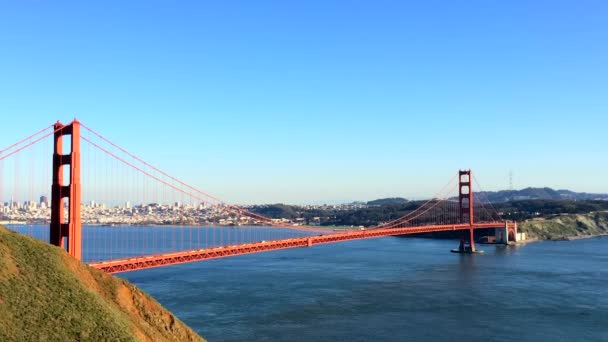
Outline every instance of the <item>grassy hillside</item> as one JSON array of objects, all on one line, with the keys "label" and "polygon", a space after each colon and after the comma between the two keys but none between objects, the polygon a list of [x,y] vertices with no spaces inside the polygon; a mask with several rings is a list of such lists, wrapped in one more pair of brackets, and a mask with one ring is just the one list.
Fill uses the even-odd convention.
[{"label": "grassy hillside", "polygon": [[149,296],[128,282],[93,269],[73,259],[58,248],[0,227],[0,341],[184,341],[204,341],[199,336]]},{"label": "grassy hillside", "polygon": [[581,237],[608,234],[608,212],[597,212],[586,214],[561,215],[545,219],[533,219],[520,223],[519,228],[521,232],[526,232],[530,238],[545,239],[557,239],[575,237]]}]

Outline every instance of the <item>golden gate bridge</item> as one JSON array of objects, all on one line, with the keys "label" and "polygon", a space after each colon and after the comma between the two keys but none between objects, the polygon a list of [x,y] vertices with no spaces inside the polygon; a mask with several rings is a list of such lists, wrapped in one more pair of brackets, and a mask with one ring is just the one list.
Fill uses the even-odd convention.
[{"label": "golden gate bridge", "polygon": [[[37,237],[65,249],[71,256],[105,272],[114,273],[246,254],[380,237],[450,231],[462,231],[463,237],[458,252],[475,253],[474,230],[494,228],[504,234],[506,240],[514,240],[517,232],[517,223],[504,220],[487,198],[474,195],[473,185],[480,186],[470,170],[461,170],[433,197],[405,214],[372,227],[339,231],[274,219],[226,202],[199,189],[156,167],[78,121],[66,124],[58,122],[0,150],[0,197],[12,199],[2,204],[0,218],[12,228]],[[124,200],[142,204],[105,207],[102,203],[117,203]],[[45,203],[43,195],[39,204],[32,200],[39,194],[46,194],[50,190],[50,204]],[[9,225],[16,221],[26,224],[19,226]],[[89,200],[90,205],[85,205],[83,199]]]}]

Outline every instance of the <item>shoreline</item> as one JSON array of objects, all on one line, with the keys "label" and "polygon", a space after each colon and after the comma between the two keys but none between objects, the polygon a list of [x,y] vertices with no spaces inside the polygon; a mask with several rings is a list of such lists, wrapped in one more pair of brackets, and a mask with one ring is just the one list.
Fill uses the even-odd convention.
[{"label": "shoreline", "polygon": [[518,241],[513,244],[514,245],[523,245],[528,243],[539,242],[547,241],[549,242],[572,241],[586,239],[602,237],[608,237],[608,234],[596,234],[596,235],[574,236],[566,236],[558,238],[553,239],[549,239],[533,238],[522,241]]},{"label": "shoreline", "polygon": [[555,239],[548,239],[544,241],[571,241],[585,239],[600,237],[608,237],[608,234],[604,233],[602,234],[591,235],[577,236],[568,236],[562,237]]}]

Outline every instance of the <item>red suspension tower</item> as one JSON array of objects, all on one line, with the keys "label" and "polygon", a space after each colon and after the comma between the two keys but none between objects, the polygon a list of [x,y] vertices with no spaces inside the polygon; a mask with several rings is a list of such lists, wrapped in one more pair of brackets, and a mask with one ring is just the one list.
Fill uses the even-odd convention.
[{"label": "red suspension tower", "polygon": [[[474,231],[473,227],[474,221],[474,213],[472,181],[472,174],[471,170],[459,170],[459,197],[460,217],[461,223],[469,223],[470,228],[469,229],[468,239],[470,244],[471,252],[475,252],[474,237]],[[467,211],[468,213],[468,220],[467,217]]]},{"label": "red suspension tower", "polygon": [[[63,125],[58,121],[54,126],[55,131],[54,136],[53,171],[53,179],[51,195],[50,243],[65,249],[74,258],[81,260],[82,256],[81,205],[80,160],[80,123],[75,119],[71,124]],[[69,136],[71,146],[70,153],[63,155],[63,145],[65,136]],[[68,216],[64,217],[64,198],[68,198]],[[64,174],[69,175],[69,183],[64,185]]]}]

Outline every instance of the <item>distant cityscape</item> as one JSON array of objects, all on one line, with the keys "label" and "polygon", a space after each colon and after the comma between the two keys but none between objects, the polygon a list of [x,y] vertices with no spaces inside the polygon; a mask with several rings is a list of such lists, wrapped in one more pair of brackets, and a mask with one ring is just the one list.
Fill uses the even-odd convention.
[{"label": "distant cityscape", "polygon": [[[82,223],[88,225],[221,225],[229,226],[258,225],[266,223],[247,216],[233,214],[227,207],[219,205],[214,206],[203,203],[196,205],[178,203],[166,204],[153,203],[133,205],[128,200],[120,205],[111,206],[93,201],[82,204],[81,209]],[[0,204],[0,224],[49,224],[51,213],[49,198],[42,195],[38,201],[27,200],[22,202],[11,200]],[[321,209],[344,210],[359,209],[369,207],[365,202],[354,202],[354,203],[330,205],[325,204],[319,205],[310,205],[300,206],[305,210]],[[313,217],[307,219],[301,218],[289,219],[281,218],[273,219],[273,221],[300,225],[320,225],[322,217]],[[67,200],[64,204],[65,214],[67,218]],[[255,206],[241,206],[241,208],[247,209]]]},{"label": "distant cityscape", "polygon": [[[265,225],[269,222],[241,215],[237,215],[226,206],[203,203],[196,204],[176,202],[170,203],[146,203],[126,201],[118,204],[114,201],[110,204],[94,201],[88,201],[82,204],[81,215],[83,224],[92,225],[222,225],[229,226],[252,225]],[[399,208],[410,202],[406,199],[397,197],[378,199],[366,202],[359,201],[341,204],[313,204],[303,205],[257,204],[238,207],[272,218],[274,222],[280,222],[295,225],[371,226],[394,218]],[[498,210],[500,214],[515,220],[523,220],[533,217],[570,213],[582,213],[607,210],[608,194],[579,193],[566,190],[555,190],[546,188],[528,188],[520,190],[506,190],[494,192],[477,192],[478,198],[487,198]],[[29,200],[19,201],[12,199],[0,203],[0,224],[48,224],[50,220],[50,202],[48,196],[40,196],[38,201]],[[553,201],[550,206],[542,201]]]}]

